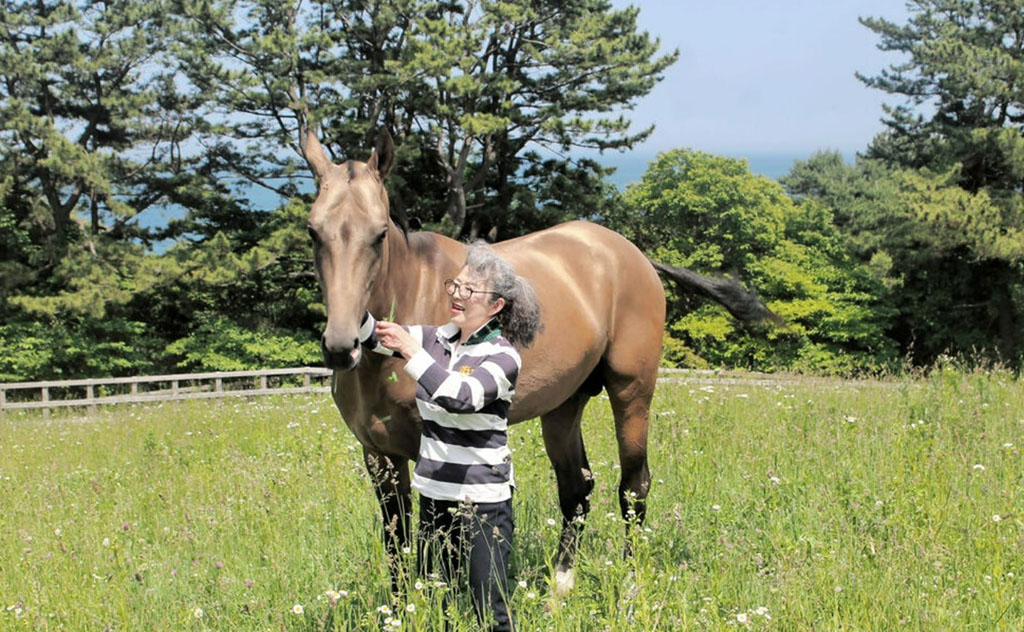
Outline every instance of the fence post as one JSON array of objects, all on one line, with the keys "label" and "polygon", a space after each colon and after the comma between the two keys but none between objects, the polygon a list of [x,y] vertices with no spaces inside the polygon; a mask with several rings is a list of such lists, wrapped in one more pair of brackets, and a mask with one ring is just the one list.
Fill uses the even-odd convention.
[{"label": "fence post", "polygon": [[[49,387],[41,387],[41,401],[45,403],[50,402],[49,393]],[[49,417],[49,407],[45,406],[43,409],[44,413],[44,417]]]},{"label": "fence post", "polygon": [[94,398],[94,389],[92,385],[86,385],[86,399],[90,401],[90,404],[88,405],[88,409],[90,413],[94,413],[96,409],[95,404],[91,402]]},{"label": "fence post", "polygon": [[179,380],[175,379],[176,380],[172,380],[172,395],[176,395],[175,396],[179,394]]},{"label": "fence post", "polygon": [[6,389],[0,388],[0,409],[3,409],[6,403]]},{"label": "fence post", "polygon": [[261,375],[259,382],[261,391],[262,390],[266,390],[267,388],[267,376],[265,375]]},{"label": "fence post", "polygon": [[219,393],[223,392],[223,379],[219,377],[215,379],[215,393]]},{"label": "fence post", "polygon": [[[311,377],[309,373],[304,373],[303,376],[303,386],[307,388],[310,387],[311,383]],[[0,403],[2,403],[2,400],[0,400]]]}]

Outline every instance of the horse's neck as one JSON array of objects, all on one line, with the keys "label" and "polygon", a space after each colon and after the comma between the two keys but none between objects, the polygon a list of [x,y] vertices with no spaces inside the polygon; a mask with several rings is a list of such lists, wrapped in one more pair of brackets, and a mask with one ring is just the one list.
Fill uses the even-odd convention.
[{"label": "horse's neck", "polygon": [[400,229],[391,222],[388,237],[388,250],[379,272],[369,304],[369,309],[377,318],[386,319],[394,313],[394,319],[403,324],[431,324],[439,318],[437,305],[441,295],[443,276],[451,266],[451,257],[440,248],[438,239],[430,239],[423,235],[408,239]]}]

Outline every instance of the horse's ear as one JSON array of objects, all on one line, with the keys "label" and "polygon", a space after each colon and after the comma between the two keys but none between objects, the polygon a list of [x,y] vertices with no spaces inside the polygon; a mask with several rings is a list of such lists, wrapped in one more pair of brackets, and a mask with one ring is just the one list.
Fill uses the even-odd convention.
[{"label": "horse's ear", "polygon": [[309,165],[317,177],[322,179],[332,164],[325,152],[315,133],[307,127],[303,135],[303,153]]},{"label": "horse's ear", "polygon": [[384,128],[378,136],[374,150],[367,164],[370,169],[376,171],[379,179],[383,181],[389,173],[394,161],[395,146],[392,137],[388,131]]}]

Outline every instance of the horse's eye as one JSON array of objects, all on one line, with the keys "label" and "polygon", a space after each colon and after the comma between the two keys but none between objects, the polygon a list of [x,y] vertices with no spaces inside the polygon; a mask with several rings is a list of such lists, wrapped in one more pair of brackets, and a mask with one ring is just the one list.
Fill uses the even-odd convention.
[{"label": "horse's eye", "polygon": [[381,247],[387,235],[387,231],[383,231],[383,232],[379,234],[373,243],[373,247],[379,250]]}]

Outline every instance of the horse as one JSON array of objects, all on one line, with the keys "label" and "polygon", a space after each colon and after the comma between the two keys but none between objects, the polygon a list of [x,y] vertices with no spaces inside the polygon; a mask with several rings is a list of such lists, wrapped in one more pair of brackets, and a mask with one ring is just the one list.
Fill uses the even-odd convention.
[{"label": "horse", "polygon": [[[654,264],[634,244],[615,232],[594,223],[575,221],[492,245],[496,251],[534,285],[544,326],[532,345],[521,351],[522,366],[509,416],[512,424],[539,417],[546,452],[555,474],[562,520],[561,535],[554,559],[555,591],[563,596],[574,588],[573,567],[594,483],[581,432],[581,417],[589,399],[605,390],[612,409],[621,471],[617,497],[626,526],[643,524],[651,479],[647,455],[650,404],[655,390],[665,323],[666,298],[659,272],[719,302],[741,317],[754,319],[763,305],[734,282],[704,277],[688,271]],[[362,445],[363,455],[382,513],[386,549],[391,564],[410,541],[411,503],[409,461],[417,458],[420,433],[413,381],[401,369],[401,360],[363,351],[358,333],[364,312],[405,324],[443,324],[450,318],[442,281],[456,276],[465,260],[465,244],[433,232],[407,230],[391,217],[385,180],[393,161],[394,147],[389,135],[381,136],[367,161],[331,162],[313,131],[303,133],[303,153],[320,184],[307,221],[328,319],[320,341],[324,362],[333,372],[330,391],[343,420]]]}]

